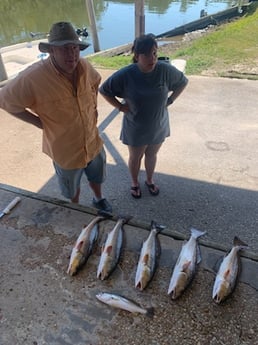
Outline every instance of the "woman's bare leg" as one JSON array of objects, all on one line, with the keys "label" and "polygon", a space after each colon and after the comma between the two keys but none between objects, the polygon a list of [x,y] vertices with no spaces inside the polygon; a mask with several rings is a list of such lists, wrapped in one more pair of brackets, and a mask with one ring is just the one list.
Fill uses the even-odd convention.
[{"label": "woman's bare leg", "polygon": [[159,150],[162,145],[162,143],[155,145],[148,145],[145,151],[145,159],[144,164],[145,162],[146,177],[146,181],[149,185],[154,183],[153,180],[153,175],[155,170],[157,159],[157,154]]},{"label": "woman's bare leg", "polygon": [[138,176],[139,174],[141,163],[142,158],[144,154],[145,150],[147,146],[138,146],[140,147],[132,146],[128,146],[129,153],[128,166],[132,181],[132,186],[134,187],[139,186]]}]

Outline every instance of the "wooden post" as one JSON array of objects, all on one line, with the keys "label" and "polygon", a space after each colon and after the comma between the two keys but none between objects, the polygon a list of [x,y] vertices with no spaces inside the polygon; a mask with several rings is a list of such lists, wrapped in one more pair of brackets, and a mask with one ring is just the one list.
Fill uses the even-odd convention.
[{"label": "wooden post", "polygon": [[4,65],[3,60],[0,52],[0,82],[8,79],[8,78]]},{"label": "wooden post", "polygon": [[88,14],[90,24],[91,28],[92,38],[93,36],[93,42],[94,52],[96,52],[100,51],[99,42],[97,32],[96,22],[95,17],[95,13],[92,0],[85,0],[86,2],[86,6]]},{"label": "wooden post", "polygon": [[145,34],[145,24],[144,5],[144,0],[135,0],[135,38],[140,36],[141,35]]}]

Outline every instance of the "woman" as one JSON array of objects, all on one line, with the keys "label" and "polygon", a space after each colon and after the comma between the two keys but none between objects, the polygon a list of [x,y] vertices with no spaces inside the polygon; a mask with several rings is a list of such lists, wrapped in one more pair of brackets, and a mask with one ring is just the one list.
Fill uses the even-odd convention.
[{"label": "woman", "polygon": [[[168,111],[167,106],[171,105],[180,94],[186,86],[188,81],[184,74],[168,63],[159,61],[157,56],[158,52],[158,46],[153,34],[147,35],[143,35],[135,39],[132,49],[133,55],[133,63],[121,69],[108,78],[101,86],[99,91],[109,103],[124,113],[122,128],[120,138],[124,144],[128,146],[129,154],[128,166],[131,177],[131,195],[135,198],[141,198],[141,190],[138,178],[143,155],[146,173],[146,178],[145,183],[151,195],[155,196],[159,194],[159,189],[153,179],[157,158],[157,154],[163,142],[170,134]],[[124,99],[123,103],[118,99]]]}]

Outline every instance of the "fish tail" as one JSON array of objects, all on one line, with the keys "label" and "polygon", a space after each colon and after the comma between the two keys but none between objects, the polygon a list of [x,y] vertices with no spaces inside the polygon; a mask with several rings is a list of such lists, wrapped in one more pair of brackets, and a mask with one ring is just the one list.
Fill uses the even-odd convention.
[{"label": "fish tail", "polygon": [[206,231],[201,231],[195,228],[191,228],[191,233],[193,237],[197,239],[198,238],[206,234]]},{"label": "fish tail", "polygon": [[151,223],[151,230],[156,229],[157,234],[158,233],[165,229],[165,226],[157,223],[156,221],[152,220]]},{"label": "fish tail", "polygon": [[130,215],[123,215],[121,214],[119,215],[117,220],[123,220],[123,224],[127,223],[134,217]]},{"label": "fish tail", "polygon": [[235,236],[233,241],[233,245],[236,246],[240,247],[241,249],[245,247],[248,247],[248,244],[247,244],[240,239],[239,237]]},{"label": "fish tail", "polygon": [[157,228],[156,227],[157,224],[156,221],[152,220],[151,223],[151,229]]},{"label": "fish tail", "polygon": [[160,232],[160,230],[158,229],[156,221],[152,220],[151,223],[150,229],[152,230],[156,230],[155,231],[156,234]]},{"label": "fish tail", "polygon": [[146,316],[150,317],[151,319],[154,315],[154,308],[152,307],[148,308],[146,308]]},{"label": "fish tail", "polygon": [[113,217],[112,213],[102,210],[99,210],[97,214],[99,215],[97,216],[101,216],[104,218],[102,219],[107,218],[112,218]]}]

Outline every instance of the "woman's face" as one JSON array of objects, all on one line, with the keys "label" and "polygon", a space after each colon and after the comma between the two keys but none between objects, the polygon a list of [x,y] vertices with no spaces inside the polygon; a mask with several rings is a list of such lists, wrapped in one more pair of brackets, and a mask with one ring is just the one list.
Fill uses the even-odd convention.
[{"label": "woman's face", "polygon": [[149,53],[141,54],[135,54],[135,57],[137,61],[137,63],[141,71],[145,73],[148,73],[154,70],[155,66],[157,62],[157,50],[158,50],[156,46],[153,46],[153,47]]}]

